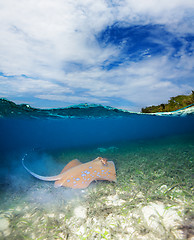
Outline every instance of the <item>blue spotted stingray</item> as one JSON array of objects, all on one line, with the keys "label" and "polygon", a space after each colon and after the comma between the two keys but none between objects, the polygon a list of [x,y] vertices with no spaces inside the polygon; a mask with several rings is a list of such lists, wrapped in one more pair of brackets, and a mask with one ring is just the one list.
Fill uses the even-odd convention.
[{"label": "blue spotted stingray", "polygon": [[107,159],[100,157],[98,157],[92,161],[85,163],[81,163],[79,160],[75,159],[70,162],[64,167],[62,171],[59,175],[47,177],[48,176],[41,176],[33,172],[26,167],[24,163],[24,158],[22,159],[22,163],[25,169],[32,175],[37,178],[41,180],[48,181],[55,181],[54,187],[60,187],[62,186],[71,188],[76,189],[80,189],[87,188],[92,181],[99,180],[103,180],[112,181],[116,182],[116,175],[115,166],[113,161],[107,161]]}]

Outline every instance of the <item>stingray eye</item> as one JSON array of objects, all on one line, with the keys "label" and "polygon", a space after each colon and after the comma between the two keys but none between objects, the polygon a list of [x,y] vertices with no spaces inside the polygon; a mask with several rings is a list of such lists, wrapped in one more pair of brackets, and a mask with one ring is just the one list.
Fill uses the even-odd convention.
[{"label": "stingray eye", "polygon": [[107,160],[106,158],[101,158],[101,163],[105,166],[107,166],[108,165]]}]

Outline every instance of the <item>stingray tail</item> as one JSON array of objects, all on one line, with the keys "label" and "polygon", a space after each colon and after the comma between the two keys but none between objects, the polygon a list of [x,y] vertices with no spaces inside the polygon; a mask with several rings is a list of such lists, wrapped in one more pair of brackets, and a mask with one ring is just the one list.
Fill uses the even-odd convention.
[{"label": "stingray tail", "polygon": [[50,176],[42,176],[35,173],[30,170],[25,166],[24,161],[27,155],[26,153],[22,159],[22,164],[25,169],[33,176],[36,178],[37,178],[44,181],[54,181],[59,180],[61,179],[61,175],[52,176],[48,177]]}]

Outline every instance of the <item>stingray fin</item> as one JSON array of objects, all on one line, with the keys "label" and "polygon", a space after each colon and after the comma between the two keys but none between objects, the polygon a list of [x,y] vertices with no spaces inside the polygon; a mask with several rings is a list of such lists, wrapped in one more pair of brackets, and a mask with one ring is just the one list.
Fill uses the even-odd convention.
[{"label": "stingray fin", "polygon": [[[78,159],[73,159],[75,160],[70,161],[63,169],[60,174],[62,174],[68,170],[74,167],[78,166],[82,164]],[[64,183],[66,178],[62,177],[62,178],[56,181],[55,180],[54,187],[57,188],[63,186]]]},{"label": "stingray fin", "polygon": [[69,170],[69,169],[82,164],[78,159],[73,159],[75,160],[70,161],[63,169],[60,174],[64,173],[65,171]]}]

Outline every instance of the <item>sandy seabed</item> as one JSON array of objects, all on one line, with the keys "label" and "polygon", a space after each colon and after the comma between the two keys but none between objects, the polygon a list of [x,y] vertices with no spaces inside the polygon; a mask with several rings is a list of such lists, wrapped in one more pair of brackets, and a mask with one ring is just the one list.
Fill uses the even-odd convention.
[{"label": "sandy seabed", "polygon": [[62,188],[55,189],[52,183],[40,181],[28,175],[23,169],[16,174],[9,177],[9,181],[5,184],[1,184],[0,215],[0,239],[50,239],[68,239],[73,240],[82,239],[115,239],[152,240],[194,239],[193,185],[194,159],[194,137],[181,135],[177,136],[149,140],[140,140],[133,142],[116,143],[105,146],[100,146],[88,149],[77,149],[66,151],[62,150],[48,153],[54,160],[56,164],[64,164],[77,157],[80,161],[87,162],[99,156],[106,157],[115,162],[117,173],[117,183],[112,183],[104,181],[92,183],[87,189],[81,190],[77,190]]}]

